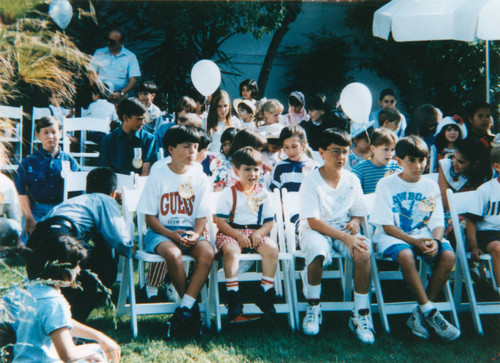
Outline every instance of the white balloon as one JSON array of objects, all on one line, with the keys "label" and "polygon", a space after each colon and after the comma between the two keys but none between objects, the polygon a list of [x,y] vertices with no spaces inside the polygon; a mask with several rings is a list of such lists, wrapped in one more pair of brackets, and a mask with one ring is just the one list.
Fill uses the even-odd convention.
[{"label": "white balloon", "polygon": [[367,86],[361,83],[356,82],[348,85],[342,90],[340,97],[340,104],[343,111],[353,122],[362,123],[368,123],[372,104],[372,96]]},{"label": "white balloon", "polygon": [[205,96],[209,96],[215,92],[219,86],[221,81],[221,75],[220,71],[218,67],[213,61],[204,59],[197,62],[193,67],[191,71],[191,79],[195,87],[201,94]]},{"label": "white balloon", "polygon": [[71,5],[68,0],[51,0],[49,7],[49,15],[53,20],[60,28],[64,30],[69,24],[71,20],[73,14],[73,10]]}]

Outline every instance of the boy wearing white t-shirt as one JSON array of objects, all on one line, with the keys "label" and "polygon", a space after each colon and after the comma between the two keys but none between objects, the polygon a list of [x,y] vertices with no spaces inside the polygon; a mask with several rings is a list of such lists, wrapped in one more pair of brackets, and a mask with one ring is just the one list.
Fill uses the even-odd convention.
[{"label": "boy wearing white t-shirt", "polygon": [[[481,254],[486,252],[492,256],[493,272],[497,286],[497,291],[500,292],[500,194],[500,178],[495,178],[479,186],[477,190],[479,197],[474,199],[475,203],[472,209],[473,215],[468,214],[466,230],[467,238],[470,244],[472,259],[479,262]],[[491,161],[493,169],[500,175],[500,147],[495,147],[491,152]]]},{"label": "boy wearing white t-shirt", "polygon": [[[175,125],[168,130],[164,138],[164,144],[172,159],[171,163],[156,169],[150,174],[138,207],[138,212],[145,213],[148,230],[144,240],[146,252],[159,254],[164,258],[167,264],[170,278],[182,300],[168,324],[167,338],[187,336],[199,336],[201,332],[201,324],[196,299],[207,279],[214,257],[214,252],[210,243],[201,237],[206,225],[206,219],[211,215],[207,199],[210,191],[210,184],[206,176],[193,166],[197,153],[200,134],[195,127],[180,125]],[[188,283],[182,261],[182,252],[188,253],[196,259],[196,267]]]},{"label": "boy wearing white t-shirt", "polygon": [[351,142],[349,134],[342,130],[331,128],[323,131],[319,141],[319,152],[325,163],[305,177],[299,191],[301,200],[299,234],[300,248],[304,251],[307,269],[304,284],[304,293],[308,303],[302,327],[306,335],[318,335],[322,318],[320,305],[321,283],[323,267],[331,262],[334,251],[341,253],[344,257],[353,261],[354,265],[354,308],[350,316],[349,327],[363,343],[373,343],[374,339],[368,294],[370,279],[370,254],[371,248],[367,240],[359,234],[361,220],[367,213],[359,180],[354,174],[342,168],[346,165]]},{"label": "boy wearing white t-shirt", "polygon": [[[443,239],[444,227],[444,215],[440,192],[437,183],[428,178],[422,178],[428,155],[428,148],[424,141],[415,135],[399,139],[395,150],[397,161],[403,169],[402,173],[381,179],[376,188],[375,208],[369,220],[377,226],[373,239],[377,246],[378,253],[399,263],[405,280],[417,301],[418,305],[413,311],[407,324],[416,336],[426,339],[430,337],[429,329],[448,342],[460,337],[460,330],[445,320],[432,302],[439,294],[448,280],[455,263],[455,254],[448,241]],[[416,256],[420,256],[425,262],[435,266],[426,291],[416,267]]]},{"label": "boy wearing white t-shirt", "polygon": [[228,316],[231,322],[236,323],[250,320],[248,316],[243,315],[243,306],[239,295],[238,272],[241,253],[246,250],[254,250],[262,256],[262,273],[261,288],[255,299],[257,305],[266,316],[273,317],[276,313],[274,302],[275,298],[274,279],[278,262],[279,250],[275,242],[268,237],[273,227],[274,221],[274,215],[269,194],[258,181],[261,174],[262,158],[261,153],[251,147],[245,147],[233,153],[231,160],[236,174],[239,178],[235,185],[222,191],[217,204],[217,226],[219,230],[216,239],[216,247],[223,253],[227,292]]}]

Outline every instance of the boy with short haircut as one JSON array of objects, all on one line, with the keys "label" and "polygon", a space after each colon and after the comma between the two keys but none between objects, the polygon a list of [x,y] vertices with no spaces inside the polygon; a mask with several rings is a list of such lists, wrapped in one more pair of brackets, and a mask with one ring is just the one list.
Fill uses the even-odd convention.
[{"label": "boy with short haircut", "polygon": [[378,122],[381,128],[387,129],[395,133],[399,131],[401,120],[401,116],[397,110],[387,107],[382,109],[378,115]]},{"label": "boy with short haircut", "polygon": [[154,82],[150,81],[146,81],[141,84],[138,89],[138,95],[140,100],[147,110],[146,114],[144,130],[152,134],[154,134],[158,127],[163,123],[162,112],[153,102],[158,91],[158,87]]},{"label": "boy with short haircut", "polygon": [[380,109],[371,113],[369,119],[371,121],[375,121],[374,128],[378,128],[382,125],[378,121],[378,116],[382,109],[389,108],[393,109],[400,114],[401,118],[400,127],[396,133],[399,138],[404,136],[407,125],[406,119],[404,115],[400,113],[397,109],[397,101],[395,92],[391,88],[387,88],[382,90],[379,97],[379,101]]},{"label": "boy with short haircut", "polygon": [[361,220],[367,213],[359,180],[350,172],[343,168],[347,162],[351,139],[345,131],[333,128],[324,130],[319,141],[319,152],[325,163],[322,167],[313,171],[305,177],[299,191],[301,200],[299,234],[300,248],[305,252],[306,277],[304,283],[304,293],[308,303],[302,327],[305,335],[318,335],[322,318],[320,305],[321,283],[323,267],[331,262],[334,250],[341,253],[344,258],[352,260],[354,264],[354,308],[350,315],[349,327],[363,343],[373,343],[374,339],[369,300],[370,268],[370,259],[371,247],[366,239],[359,234]]},{"label": "boy with short haircut", "polygon": [[[369,220],[378,226],[372,240],[377,244],[378,253],[382,256],[387,257],[400,264],[404,279],[419,304],[413,311],[407,324],[415,335],[428,340],[431,331],[447,341],[456,340],[460,335],[460,330],[445,320],[432,302],[439,294],[448,280],[455,263],[455,253],[447,240],[443,239],[444,225],[444,215],[439,186],[435,182],[422,176],[428,156],[427,146],[423,140],[415,135],[399,139],[395,149],[398,162],[403,169],[401,173],[383,179],[377,184],[375,204],[376,208]],[[434,264],[434,271],[431,277],[426,292],[416,266],[416,256],[420,256],[427,264]]]},{"label": "boy with short haircut", "polygon": [[363,161],[354,167],[353,172],[360,180],[362,189],[365,194],[374,193],[379,180],[385,177],[401,171],[401,168],[395,160],[393,160],[394,152],[397,139],[396,135],[391,131],[381,128],[374,131],[371,136],[370,149],[372,156],[371,158]]},{"label": "boy with short haircut", "polygon": [[274,223],[274,215],[269,194],[258,181],[261,173],[262,159],[260,152],[250,147],[244,147],[233,154],[231,160],[239,180],[235,185],[222,191],[217,204],[217,217],[216,221],[219,232],[216,238],[216,248],[222,251],[224,262],[224,270],[226,279],[228,314],[230,321],[234,323],[249,321],[243,314],[243,307],[239,293],[238,274],[240,255],[246,250],[254,250],[262,256],[262,278],[259,292],[255,298],[255,302],[264,314],[271,316],[276,314],[274,303],[275,298],[274,279],[278,262],[279,250],[277,244],[268,237]]},{"label": "boy with short haircut", "polygon": [[[207,198],[210,191],[210,184],[206,176],[199,170],[192,167],[197,155],[200,133],[195,127],[180,125],[175,125],[166,132],[164,139],[164,145],[171,157],[171,162],[152,171],[149,177],[138,206],[138,212],[145,214],[148,230],[144,240],[146,252],[159,254],[164,258],[167,264],[170,278],[182,300],[181,304],[176,310],[168,324],[167,338],[186,336],[199,336],[201,332],[201,323],[196,299],[207,279],[214,257],[214,252],[210,243],[201,236],[205,229],[207,218],[211,216]],[[183,252],[188,253],[196,259],[196,267],[188,283],[183,267],[182,256]]]},{"label": "boy with short haircut", "polygon": [[102,139],[99,165],[112,168],[115,172],[123,174],[137,173],[143,176],[148,176],[151,165],[156,161],[155,144],[155,140],[153,135],[143,129],[145,121],[147,110],[143,104],[136,98],[128,98],[119,103],[117,111],[118,116],[122,121],[122,125],[109,133]]},{"label": "boy with short haircut", "polygon": [[[491,255],[493,266],[493,272],[497,286],[498,292],[500,292],[500,219],[497,206],[500,202],[500,182],[498,178],[494,178],[480,186],[477,190],[479,197],[474,200],[474,204],[471,209],[474,213],[468,213],[467,218],[466,234],[471,247],[472,260],[479,261],[480,255],[487,253]],[[500,147],[497,146],[491,150],[491,161],[493,169],[500,175]]]}]

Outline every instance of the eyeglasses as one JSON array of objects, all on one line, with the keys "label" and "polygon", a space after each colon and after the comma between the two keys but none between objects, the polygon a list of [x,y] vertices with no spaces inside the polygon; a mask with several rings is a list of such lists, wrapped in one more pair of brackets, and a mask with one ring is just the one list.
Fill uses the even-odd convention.
[{"label": "eyeglasses", "polygon": [[347,155],[349,154],[349,149],[332,148],[330,149],[326,149],[326,151],[328,151],[334,155],[334,156]]}]

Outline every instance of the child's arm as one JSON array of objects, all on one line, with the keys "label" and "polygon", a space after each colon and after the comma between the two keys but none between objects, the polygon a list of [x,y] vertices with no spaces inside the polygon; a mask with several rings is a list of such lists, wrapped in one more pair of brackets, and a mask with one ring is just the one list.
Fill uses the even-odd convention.
[{"label": "child's arm", "polygon": [[73,327],[71,331],[72,336],[86,339],[91,340],[98,342],[101,348],[106,355],[107,359],[113,362],[119,362],[121,353],[121,349],[119,345],[112,339],[103,333],[88,326],[78,322],[72,318],[72,323]]},{"label": "child's arm", "polygon": [[143,164],[141,176],[149,176],[151,166],[151,162],[146,162]]},{"label": "child's arm", "polygon": [[364,237],[353,235],[350,234],[337,229],[331,226],[327,223],[317,218],[308,218],[307,220],[309,225],[312,229],[317,231],[322,234],[331,237],[331,238],[341,240],[350,250],[352,255],[354,250],[361,252],[369,251],[369,247],[365,241]]},{"label": "child's arm", "polygon": [[145,216],[146,224],[155,232],[164,236],[170,240],[178,244],[188,247],[186,238],[181,235],[187,235],[191,231],[183,230],[178,230],[172,231],[162,225],[162,224],[156,216],[146,214]]},{"label": "child's arm", "polygon": [[274,221],[268,221],[263,224],[259,229],[255,230],[253,234],[250,237],[251,242],[253,247],[257,246],[261,241],[263,237],[263,236],[268,235],[271,231],[273,227],[274,223]]},{"label": "child's arm", "polygon": [[184,246],[187,247],[194,246],[197,242],[205,229],[206,223],[206,218],[204,217],[202,218],[197,218],[195,222],[194,230],[187,233],[187,235],[183,238],[185,241]]},{"label": "child's arm", "polygon": [[467,218],[466,223],[466,236],[471,248],[471,256],[474,261],[479,261],[480,257],[484,252],[478,247],[477,236],[476,238],[477,228],[477,222],[469,218]]},{"label": "child's arm", "polygon": [[351,235],[355,235],[359,233],[360,231],[360,224],[362,220],[362,217],[351,217],[350,221],[343,227],[343,230],[348,230],[348,231]]},{"label": "child's arm", "polygon": [[27,236],[31,235],[37,223],[34,218],[31,209],[30,201],[28,195],[19,195],[19,199],[21,207],[22,212],[25,219],[25,232]]},{"label": "child's arm", "polygon": [[87,359],[93,362],[105,362],[104,357],[100,354],[97,353],[98,345],[96,344],[75,345],[70,330],[64,327],[50,333],[50,338],[59,357],[62,361],[67,362],[76,361],[80,359]]},{"label": "child's arm", "polygon": [[[411,245],[417,248],[425,254],[429,254],[433,253],[431,257],[433,257],[437,252],[437,248],[434,254],[434,249],[437,245],[436,241],[434,241],[430,238],[414,238],[404,232],[399,228],[394,225],[383,225],[384,232],[388,235],[396,238],[406,242]],[[442,228],[438,227],[435,229]]]},{"label": "child's arm", "polygon": [[227,222],[226,218],[220,217],[216,217],[216,222],[219,232],[223,234],[233,238],[236,239],[242,248],[248,248],[252,247],[252,243],[249,237],[240,233],[235,229],[230,226]]}]

